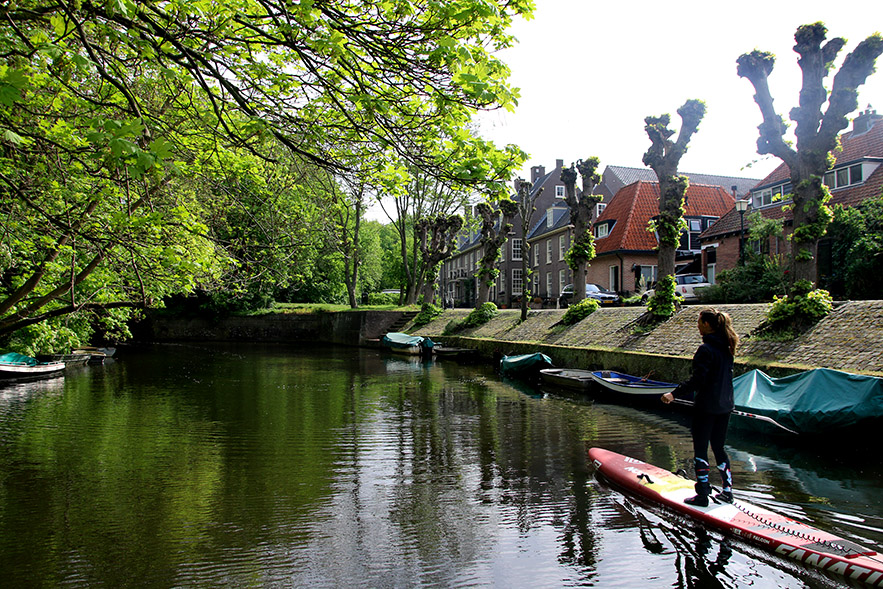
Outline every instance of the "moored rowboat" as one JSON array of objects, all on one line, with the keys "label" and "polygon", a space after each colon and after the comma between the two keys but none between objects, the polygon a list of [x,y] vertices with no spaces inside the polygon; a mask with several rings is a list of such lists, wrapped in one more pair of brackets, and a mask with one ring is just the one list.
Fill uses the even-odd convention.
[{"label": "moored rowboat", "polygon": [[593,371],[591,374],[594,381],[608,391],[616,393],[627,398],[657,398],[666,393],[674,390],[678,386],[673,383],[652,380],[613,371]]},{"label": "moored rowboat", "polygon": [[540,370],[541,379],[548,384],[579,391],[587,391],[594,381],[592,377],[592,372],[587,370],[575,369],[564,369],[552,368]]},{"label": "moored rowboat", "polygon": [[65,368],[65,362],[39,362],[35,358],[12,352],[0,355],[0,379],[5,380],[27,380],[44,378],[62,373]]}]

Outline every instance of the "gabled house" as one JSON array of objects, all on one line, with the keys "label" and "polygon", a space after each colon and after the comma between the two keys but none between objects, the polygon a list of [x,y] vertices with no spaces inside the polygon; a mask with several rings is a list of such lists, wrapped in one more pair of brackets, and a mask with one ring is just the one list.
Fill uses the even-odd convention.
[{"label": "gabled house", "polygon": [[555,307],[564,286],[572,282],[572,273],[567,264],[564,257],[570,246],[572,235],[569,207],[561,200],[555,202],[540,215],[538,221],[529,234],[528,239],[531,249],[531,291],[534,297],[541,298],[545,307]]},{"label": "gabled house", "polygon": [[[588,270],[587,281],[626,295],[634,293],[654,283],[657,278],[657,237],[647,229],[649,222],[658,216],[659,183],[655,181],[637,181],[619,190],[593,225],[596,255]],[[685,218],[688,227],[677,251],[677,267],[679,271],[689,271],[693,265],[698,270],[696,259],[700,253],[699,235],[734,206],[735,197],[721,185],[704,185],[696,183],[694,178],[686,192]]]},{"label": "gabled house", "polygon": [[[789,168],[783,163],[755,185],[748,196],[748,208],[743,217],[733,208],[700,236],[703,269],[710,278],[723,269],[733,268],[738,264],[740,255],[740,236],[750,230],[749,214],[756,211],[767,219],[782,219],[786,235],[771,238],[765,243],[745,243],[746,250],[766,253],[772,255],[790,254],[790,242],[787,238],[792,229],[793,217],[788,207],[792,188]],[[869,108],[853,120],[853,129],[840,135],[841,149],[835,152],[835,165],[825,175],[824,181],[831,191],[830,205],[854,206],[871,197],[880,196],[883,187],[883,117]],[[830,239],[819,242],[818,259],[819,278],[823,277],[830,267]]]}]

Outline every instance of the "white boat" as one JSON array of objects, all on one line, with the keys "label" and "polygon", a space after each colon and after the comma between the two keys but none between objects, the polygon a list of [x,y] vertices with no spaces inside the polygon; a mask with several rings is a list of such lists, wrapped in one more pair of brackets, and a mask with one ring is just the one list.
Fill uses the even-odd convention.
[{"label": "white boat", "polygon": [[650,398],[657,398],[666,393],[672,391],[678,386],[674,383],[656,381],[613,371],[593,371],[591,375],[593,380],[607,391],[615,393],[621,398],[637,399]]},{"label": "white boat", "polygon": [[0,354],[0,380],[12,381],[13,380],[27,380],[44,378],[62,373],[65,368],[65,363],[61,361],[49,362],[40,362],[31,357],[15,353]]},{"label": "white boat", "polygon": [[540,369],[540,374],[543,381],[549,384],[578,391],[587,391],[593,383],[592,372],[588,370],[558,368]]}]

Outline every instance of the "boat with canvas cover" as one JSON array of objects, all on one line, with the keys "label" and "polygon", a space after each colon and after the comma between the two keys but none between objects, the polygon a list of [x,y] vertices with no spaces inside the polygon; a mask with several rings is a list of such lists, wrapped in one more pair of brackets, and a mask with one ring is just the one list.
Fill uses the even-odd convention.
[{"label": "boat with canvas cover", "polygon": [[537,352],[537,353],[508,356],[503,356],[500,362],[500,373],[505,376],[521,376],[535,374],[544,368],[550,368],[554,366],[551,360],[547,355]]},{"label": "boat with canvas cover", "polygon": [[65,368],[65,363],[60,361],[52,362],[41,362],[32,357],[13,352],[11,352],[0,355],[0,380],[12,381],[13,380],[30,380],[44,378],[62,373]]},{"label": "boat with canvas cover", "polygon": [[824,368],[819,368],[780,378],[773,378],[758,370],[753,370],[734,378],[734,400],[737,409],[768,417],[801,434],[824,434],[864,425],[872,426],[883,422],[883,379],[873,376],[860,375]]},{"label": "boat with canvas cover", "polygon": [[396,332],[388,332],[382,339],[382,344],[393,352],[400,354],[413,355],[430,354],[435,344],[430,338],[419,336],[414,336],[406,333]]}]

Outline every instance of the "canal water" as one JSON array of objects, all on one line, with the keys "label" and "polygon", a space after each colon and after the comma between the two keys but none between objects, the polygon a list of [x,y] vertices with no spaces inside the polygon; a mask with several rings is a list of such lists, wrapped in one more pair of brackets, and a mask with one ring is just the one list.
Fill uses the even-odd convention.
[{"label": "canal water", "polygon": [[[440,360],[424,362],[366,349],[235,345],[185,344],[122,349],[112,365],[82,368],[60,379],[0,387],[0,587],[412,587],[835,587],[843,583],[623,495],[595,477],[586,449],[597,445],[672,469],[691,465],[691,447],[686,416],[670,408],[638,409],[500,379],[490,367]],[[735,430],[728,438],[738,495],[867,545],[883,547],[883,468],[878,441],[875,449],[836,439],[838,451]]]}]

